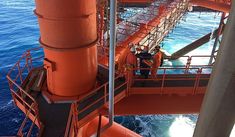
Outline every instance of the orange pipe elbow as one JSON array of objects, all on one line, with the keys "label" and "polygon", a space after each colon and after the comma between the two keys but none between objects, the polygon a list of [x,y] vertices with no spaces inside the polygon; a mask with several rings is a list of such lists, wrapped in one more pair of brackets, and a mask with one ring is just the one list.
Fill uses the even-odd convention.
[{"label": "orange pipe elbow", "polygon": [[[141,137],[140,135],[122,126],[121,125],[114,122],[113,125],[101,133],[101,137]],[[93,135],[95,133],[97,133],[97,129],[99,121],[99,119],[97,116],[96,118],[87,124],[82,128],[82,137],[89,137]],[[107,118],[102,116],[102,120],[100,121],[102,121],[101,125],[103,125],[100,127],[104,127],[108,122],[108,120]]]},{"label": "orange pipe elbow", "polygon": [[40,41],[41,44],[44,48],[45,58],[44,65],[47,70],[47,84],[49,92],[55,95],[68,97],[71,96],[76,96],[82,94],[91,90],[94,86],[96,81],[97,67],[97,50],[96,43],[97,39],[96,8],[96,0],[91,0],[88,2],[84,0],[70,0],[69,2],[65,0],[36,0],[36,8],[35,13],[38,17],[38,21],[39,23],[41,36]]},{"label": "orange pipe elbow", "polygon": [[223,3],[216,2],[207,0],[193,0],[190,2],[194,5],[200,6],[211,9],[227,13],[229,13],[231,6],[231,5]]}]

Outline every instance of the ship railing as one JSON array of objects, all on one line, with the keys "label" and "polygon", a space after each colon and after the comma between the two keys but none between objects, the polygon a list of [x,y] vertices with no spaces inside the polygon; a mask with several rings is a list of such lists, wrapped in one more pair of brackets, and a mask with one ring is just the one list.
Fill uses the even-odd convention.
[{"label": "ship railing", "polygon": [[[176,17],[177,15],[177,20],[180,20],[182,16],[185,12],[187,8],[187,1],[175,2],[169,1],[164,3],[164,5],[170,9],[164,11],[164,13],[160,15],[156,12],[152,12],[154,11],[158,11],[158,6],[151,5],[147,11],[149,12],[137,12],[127,19],[118,25],[117,32],[117,41],[118,45],[121,45],[128,42],[128,38],[133,37],[133,36],[140,39],[138,43],[146,45],[154,45],[154,43],[158,42],[158,45],[163,39],[176,24],[177,23],[170,20],[175,20],[174,14]],[[154,21],[159,16],[165,16],[161,19],[165,19],[158,24],[154,23],[159,21]],[[103,38],[104,47],[108,47],[108,38],[104,39]],[[169,18],[164,18],[169,15],[168,14],[170,15]],[[174,9],[174,12],[170,11]]]},{"label": "ship railing", "polygon": [[[208,66],[196,67],[189,68],[181,67],[159,67],[155,73],[157,73],[155,77],[150,75],[152,68],[134,68],[129,71],[129,83],[130,88],[134,87],[134,85],[135,82],[142,81],[147,81],[145,82],[151,81],[160,82],[161,84],[160,86],[156,86],[156,88],[161,89],[156,93],[164,94],[168,94],[164,92],[166,88],[169,88],[165,85],[167,81],[176,81],[178,80],[194,82],[190,88],[192,89],[190,93],[192,94],[196,94],[198,90],[200,81],[206,80],[208,83],[212,70],[212,66],[210,65],[206,65]],[[140,73],[140,70],[148,70],[149,72],[148,78],[144,78]],[[146,87],[139,87],[141,88],[149,88],[145,86]],[[133,75],[133,71],[134,71],[135,75]],[[133,76],[130,77],[130,74],[131,75]],[[205,88],[207,85],[206,83]],[[155,87],[154,84],[153,87]],[[135,88],[139,88],[137,87],[135,87]]]},{"label": "ship railing", "polygon": [[[76,101],[77,102],[72,104],[69,117],[68,120],[65,135],[65,137],[69,137],[72,133],[77,134],[78,134],[78,129],[85,125],[89,121],[99,115],[100,111],[102,111],[102,108],[107,107],[109,99],[108,82],[105,83],[94,90],[90,92],[79,97],[80,98]],[[114,90],[115,102],[116,100],[126,96],[127,94],[127,82],[123,76],[124,75],[120,75],[115,78],[115,86]],[[126,92],[122,92],[125,91],[126,91]]]},{"label": "ship railing", "polygon": [[109,48],[105,46],[101,45],[99,45],[97,46],[98,52],[98,58],[107,57],[109,56]]},{"label": "ship railing", "polygon": [[[27,110],[25,118],[22,123],[17,133],[17,136],[22,137],[27,136],[25,137],[29,137],[33,134],[32,132],[35,126],[37,126],[36,123],[37,118],[38,120],[39,115],[38,115],[32,120],[29,118],[29,115],[30,113],[33,109],[35,105],[38,105],[33,103],[32,103],[29,109]],[[27,126],[28,124],[28,120],[30,120],[31,122],[31,124],[28,130],[29,131],[25,131],[26,124]],[[39,129],[37,136],[40,137],[42,132],[43,128],[39,128],[38,131]]]},{"label": "ship railing", "polygon": [[77,122],[77,119],[75,114],[76,106],[74,106],[75,104],[74,102],[71,106],[68,119],[65,132],[64,137],[76,137],[78,133],[78,130],[76,122]]},{"label": "ship railing", "polygon": [[[171,59],[171,57],[170,56],[166,56],[165,59],[169,59],[173,64],[176,60],[178,65],[175,67],[183,67],[187,68],[196,67],[203,67],[212,66],[209,62],[209,61],[211,57],[210,55],[193,55],[191,56],[188,55],[184,56],[176,57],[179,59]],[[170,65],[165,65],[162,67],[173,67]],[[179,62],[183,63],[181,64],[179,64]]]},{"label": "ship railing", "polygon": [[[29,75],[32,70],[37,68],[41,66],[40,63],[41,61],[41,64],[44,57],[40,53],[42,48],[40,48],[42,47],[36,48],[29,50],[27,50],[16,63],[10,70],[6,76],[8,80],[9,86],[15,105],[23,111],[26,115],[26,119],[30,118],[37,126],[39,129],[43,127],[38,116],[39,114],[38,109],[38,105],[36,101],[30,94],[29,90],[26,85],[27,85],[27,80],[29,79]],[[21,133],[21,127],[18,132]],[[25,122],[23,122],[22,125],[23,126]]]}]

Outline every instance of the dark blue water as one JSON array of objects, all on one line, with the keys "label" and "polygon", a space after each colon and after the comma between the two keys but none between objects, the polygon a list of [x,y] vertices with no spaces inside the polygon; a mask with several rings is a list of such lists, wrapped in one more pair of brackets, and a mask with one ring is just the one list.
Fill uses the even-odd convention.
[{"label": "dark blue water", "polygon": [[[37,19],[33,13],[34,7],[34,1],[30,0],[1,0],[0,3],[0,136],[5,135],[16,135],[18,129],[24,117],[21,111],[15,107],[11,97],[7,82],[6,75],[10,68],[20,57],[25,50],[40,46],[38,45],[39,32]],[[150,115],[148,116],[138,116],[118,117],[114,118],[120,123],[134,131],[139,133],[144,136],[161,137],[186,137],[191,136],[194,128],[197,115]],[[212,28],[218,24],[219,17],[213,18],[217,14],[211,13],[204,13],[199,17],[199,13],[189,13],[186,18],[187,22],[182,21],[175,30],[164,42],[164,49],[171,53],[203,35],[212,31]],[[208,55],[208,52],[211,48],[210,44],[208,44],[195,51],[188,54],[201,54],[202,52]],[[180,61],[176,64],[180,64],[184,61]],[[169,64],[172,65],[172,62],[165,62]]]},{"label": "dark blue water", "polygon": [[0,136],[5,135],[16,135],[17,130],[21,123],[24,117],[22,113],[14,105],[10,93],[6,77],[6,73],[10,68],[19,58],[25,50],[34,47],[38,47],[38,41],[39,33],[37,21],[36,17],[33,14],[34,2],[30,0],[1,0],[0,3]]}]

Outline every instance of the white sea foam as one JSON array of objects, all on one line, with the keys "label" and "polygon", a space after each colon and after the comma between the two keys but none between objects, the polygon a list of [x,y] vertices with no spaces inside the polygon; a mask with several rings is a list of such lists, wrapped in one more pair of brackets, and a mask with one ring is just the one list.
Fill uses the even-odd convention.
[{"label": "white sea foam", "polygon": [[172,137],[192,137],[195,125],[195,123],[187,117],[185,117],[181,115],[178,117],[176,117],[174,121],[171,125],[169,129],[169,136]]},{"label": "white sea foam", "polygon": [[[174,121],[170,127],[169,130],[169,136],[172,137],[192,137],[193,135],[194,130],[195,126],[195,122],[194,122],[187,117],[181,116],[177,117],[176,117]],[[231,132],[230,137],[235,137],[235,124],[234,127],[232,131]]]},{"label": "white sea foam", "polygon": [[230,137],[235,137],[235,126],[234,124],[233,129],[231,132]]}]

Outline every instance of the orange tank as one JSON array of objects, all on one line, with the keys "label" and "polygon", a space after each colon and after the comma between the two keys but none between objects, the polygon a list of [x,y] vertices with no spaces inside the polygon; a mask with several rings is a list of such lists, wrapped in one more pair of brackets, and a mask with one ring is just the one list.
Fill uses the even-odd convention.
[{"label": "orange tank", "polygon": [[76,96],[88,91],[94,87],[96,81],[97,67],[97,50],[96,43],[97,39],[96,6],[96,0],[90,0],[89,2],[82,0],[70,0],[69,2],[65,0],[49,0],[51,1],[43,0],[36,0],[36,8],[35,13],[38,17],[40,29],[41,36],[40,41],[41,45],[44,47],[45,57],[44,65],[47,70],[47,83],[49,92],[55,95],[68,97],[71,96]]}]

